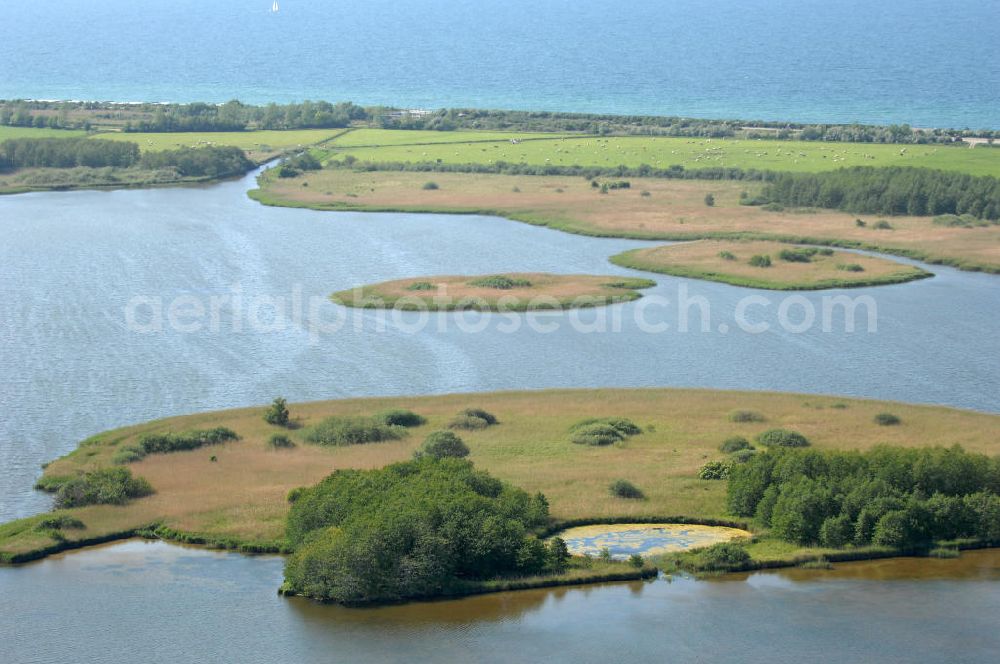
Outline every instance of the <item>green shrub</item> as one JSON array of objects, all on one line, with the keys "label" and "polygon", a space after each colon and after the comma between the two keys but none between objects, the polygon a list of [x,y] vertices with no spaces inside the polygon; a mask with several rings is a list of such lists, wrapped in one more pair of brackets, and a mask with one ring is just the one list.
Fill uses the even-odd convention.
[{"label": "green shrub", "polygon": [[61,515],[44,518],[36,523],[34,528],[39,531],[48,530],[79,529],[83,529],[86,527],[83,521],[67,515]]},{"label": "green shrub", "polygon": [[505,275],[494,275],[477,279],[469,282],[470,286],[503,290],[509,290],[514,288],[529,287],[533,284],[528,280],[522,279],[515,279]]},{"label": "green shrub", "polygon": [[734,436],[729,438],[728,438],[720,445],[719,450],[724,453],[732,453],[743,450],[752,450],[753,447],[749,441],[743,436]]},{"label": "green shrub", "polygon": [[799,433],[791,430],[777,428],[766,431],[760,434],[756,437],[756,441],[760,444],[770,447],[808,447],[810,444],[806,437]]},{"label": "green shrub", "polygon": [[882,426],[889,426],[898,425],[901,423],[901,419],[894,414],[886,412],[882,412],[874,415],[874,422]]},{"label": "green shrub", "polygon": [[73,475],[49,476],[42,475],[36,482],[34,486],[35,490],[43,491],[47,493],[56,493],[64,484],[73,479]]},{"label": "green shrub", "polygon": [[855,220],[855,223],[856,227],[863,228],[867,226],[866,222],[859,218]]},{"label": "green shrub", "polygon": [[295,446],[294,442],[286,435],[282,434],[272,434],[269,438],[267,444],[269,448],[276,449],[283,449],[294,448]]},{"label": "green shrub", "polygon": [[434,431],[426,437],[421,448],[416,454],[419,456],[428,456],[436,459],[440,459],[446,457],[454,457],[461,458],[466,456],[470,453],[469,449],[461,438],[451,431]]},{"label": "green shrub", "polygon": [[771,259],[769,255],[753,255],[749,261],[749,263],[751,266],[764,268],[771,267],[772,263]]},{"label": "green shrub", "polygon": [[949,547],[937,547],[930,550],[927,554],[931,557],[943,559],[954,559],[960,557],[960,552],[958,549]]},{"label": "green shrub", "polygon": [[746,423],[763,422],[767,420],[763,415],[758,412],[749,410],[737,410],[730,413],[728,417],[729,421],[736,423]]},{"label": "green shrub", "polygon": [[641,555],[637,554],[632,554],[629,558],[628,562],[630,566],[638,569],[643,567],[645,563]]},{"label": "green shrub", "polygon": [[448,428],[453,429],[474,431],[483,429],[498,424],[498,419],[492,414],[484,410],[476,408],[467,408],[462,411],[448,423]]},{"label": "green shrub", "polygon": [[386,425],[372,418],[362,417],[344,417],[334,416],[325,419],[312,427],[306,434],[306,440],[312,443],[330,446],[341,446],[398,440],[407,434],[405,427]]},{"label": "green shrub", "polygon": [[637,435],[641,433],[642,429],[630,419],[621,417],[605,417],[603,418],[590,418],[576,422],[568,429],[571,433],[594,424],[605,424],[612,427],[623,437],[627,437]]},{"label": "green shrub", "polygon": [[726,572],[747,569],[752,561],[749,553],[742,545],[732,542],[721,542],[690,553],[685,561],[687,565],[697,571],[710,572]]},{"label": "green shrub", "polygon": [[807,248],[802,248],[798,249],[784,249],[779,252],[778,257],[787,262],[796,262],[807,263],[811,262],[812,258],[817,252],[816,250]]},{"label": "green shrub", "polygon": [[181,433],[150,433],[141,435],[135,444],[120,447],[113,457],[113,462],[122,465],[140,460],[149,454],[167,453],[197,449],[204,446],[219,444],[240,438],[235,432],[225,427],[217,427],[209,430],[197,430]]},{"label": "green shrub", "polygon": [[738,258],[732,252],[724,250],[718,253],[718,257],[728,261],[733,261]]},{"label": "green shrub", "polygon": [[412,291],[424,291],[435,290],[436,287],[431,283],[426,281],[417,281],[419,282],[414,282],[407,286],[406,289]]},{"label": "green shrub", "polygon": [[732,462],[736,464],[748,463],[752,457],[757,453],[755,449],[743,449],[735,452],[730,455]]},{"label": "green shrub", "polygon": [[420,415],[408,410],[400,409],[393,409],[379,412],[375,414],[374,418],[376,421],[389,426],[415,427],[420,426],[426,423],[426,419]]},{"label": "green shrub", "polygon": [[874,224],[873,228],[879,230],[892,230],[893,228],[889,222],[885,220],[879,220]]},{"label": "green shrub", "polygon": [[74,478],[63,485],[56,494],[55,505],[58,509],[63,509],[95,504],[109,504],[122,505],[134,498],[144,497],[154,492],[146,479],[133,477],[130,470],[120,467],[113,467],[89,472]]},{"label": "green shrub", "polygon": [[713,207],[715,204],[715,196],[711,193],[707,193],[704,198],[704,202],[706,206]]},{"label": "green shrub", "polygon": [[287,407],[287,402],[283,397],[278,397],[273,400],[271,405],[265,413],[263,417],[264,421],[271,425],[282,426],[287,426],[289,421],[289,411]]},{"label": "green shrub", "polygon": [[610,424],[604,423],[592,423],[580,427],[573,431],[570,436],[571,443],[593,446],[604,446],[613,444],[622,441],[625,437],[620,431]]},{"label": "green shrub", "polygon": [[422,189],[427,190],[438,190],[439,186],[436,182],[428,181],[423,184]]},{"label": "green shrub", "polygon": [[730,473],[731,464],[725,461],[708,461],[699,469],[698,478],[704,480],[724,480],[728,478]]},{"label": "green shrub", "polygon": [[446,425],[450,429],[472,431],[485,429],[491,425],[485,420],[478,417],[467,415],[457,415]]},{"label": "green shrub", "polygon": [[856,263],[850,263],[848,264],[837,264],[836,269],[843,271],[852,272],[863,272],[865,268],[861,265]]},{"label": "green shrub", "polygon": [[291,503],[295,503],[308,489],[308,487],[297,487],[290,490],[289,491],[286,497],[287,502]]},{"label": "green shrub", "polygon": [[622,479],[617,479],[609,485],[609,493],[613,496],[625,499],[642,499],[645,497],[643,492],[639,488],[629,481]]}]

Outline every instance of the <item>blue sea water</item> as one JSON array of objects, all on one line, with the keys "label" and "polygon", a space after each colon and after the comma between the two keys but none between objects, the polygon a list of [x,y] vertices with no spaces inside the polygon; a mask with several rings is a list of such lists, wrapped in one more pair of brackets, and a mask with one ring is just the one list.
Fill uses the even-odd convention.
[{"label": "blue sea water", "polygon": [[454,106],[653,114],[821,122],[909,123],[918,126],[1000,128],[1000,3],[994,0],[639,0],[616,4],[589,0],[281,0],[278,13],[271,12],[271,0],[5,0],[0,7],[0,97],[164,101],[223,101],[234,98],[254,103],[320,99],[427,108]]}]

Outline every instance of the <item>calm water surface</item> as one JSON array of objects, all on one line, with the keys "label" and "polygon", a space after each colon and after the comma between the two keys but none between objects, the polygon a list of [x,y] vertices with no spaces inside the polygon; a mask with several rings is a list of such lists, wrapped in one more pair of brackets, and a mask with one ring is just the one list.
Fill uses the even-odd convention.
[{"label": "calm water surface", "polygon": [[782,571],[739,576],[705,582],[683,578],[577,588],[503,593],[458,600],[371,609],[348,609],[277,597],[275,590],[281,578],[281,560],[186,549],[165,544],[134,541],[58,557],[18,569],[0,568],[0,634],[4,634],[4,662],[130,661],[138,656],[150,663],[183,661],[308,662],[476,661],[481,662],[539,661],[826,662],[834,661],[925,662],[993,662],[1000,646],[995,620],[1000,608],[1000,551],[967,552],[958,560],[903,560],[845,564],[830,572]]},{"label": "calm water surface", "polygon": [[3,0],[0,97],[169,101],[224,101],[233,98],[260,103],[311,98],[434,108],[446,106],[657,114],[825,122],[910,123],[917,126],[1000,128],[996,91],[1000,88],[1000,11],[995,0],[713,0],[636,0],[615,4],[566,0],[346,0],[338,2],[284,0],[277,15],[270,12],[271,0],[59,0]]}]

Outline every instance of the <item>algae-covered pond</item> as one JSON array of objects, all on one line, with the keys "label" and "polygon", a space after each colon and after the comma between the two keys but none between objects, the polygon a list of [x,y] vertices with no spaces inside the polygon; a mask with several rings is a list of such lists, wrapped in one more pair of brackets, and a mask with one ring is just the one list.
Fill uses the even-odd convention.
[{"label": "algae-covered pond", "polygon": [[739,538],[749,538],[752,534],[744,530],[728,527],[670,523],[627,523],[623,524],[601,524],[582,526],[566,529],[558,534],[565,542],[573,555],[599,555],[606,547],[613,559],[622,560],[636,554],[646,557],[665,553],[699,548]]}]

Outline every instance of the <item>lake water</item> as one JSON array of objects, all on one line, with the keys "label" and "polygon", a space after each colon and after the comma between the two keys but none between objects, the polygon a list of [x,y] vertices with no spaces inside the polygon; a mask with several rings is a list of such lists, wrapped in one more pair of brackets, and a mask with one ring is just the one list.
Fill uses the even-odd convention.
[{"label": "lake water", "polygon": [[998,551],[967,552],[958,560],[905,559],[839,565],[833,572],[793,570],[730,576],[705,583],[684,578],[561,589],[501,593],[458,600],[370,609],[347,609],[276,596],[283,562],[277,558],[255,558],[135,541],[64,555],[16,569],[0,568],[0,625],[5,663],[144,661],[153,664],[182,661],[271,663],[275,662],[546,661],[571,662],[648,661],[771,663],[874,661],[899,664],[993,662],[1000,647],[996,618],[1000,609],[1000,555]]},{"label": "lake water", "polygon": [[271,0],[59,0],[4,0],[2,14],[0,98],[53,98],[164,101],[225,101],[232,98],[258,103],[308,99],[347,100],[426,108],[452,106],[685,115],[707,117],[827,122],[910,123],[914,125],[1000,129],[996,92],[1000,87],[1000,12],[994,0],[836,0],[634,0],[625,4],[556,0],[371,0],[333,3],[304,0],[284,0],[277,15],[271,12]]}]

